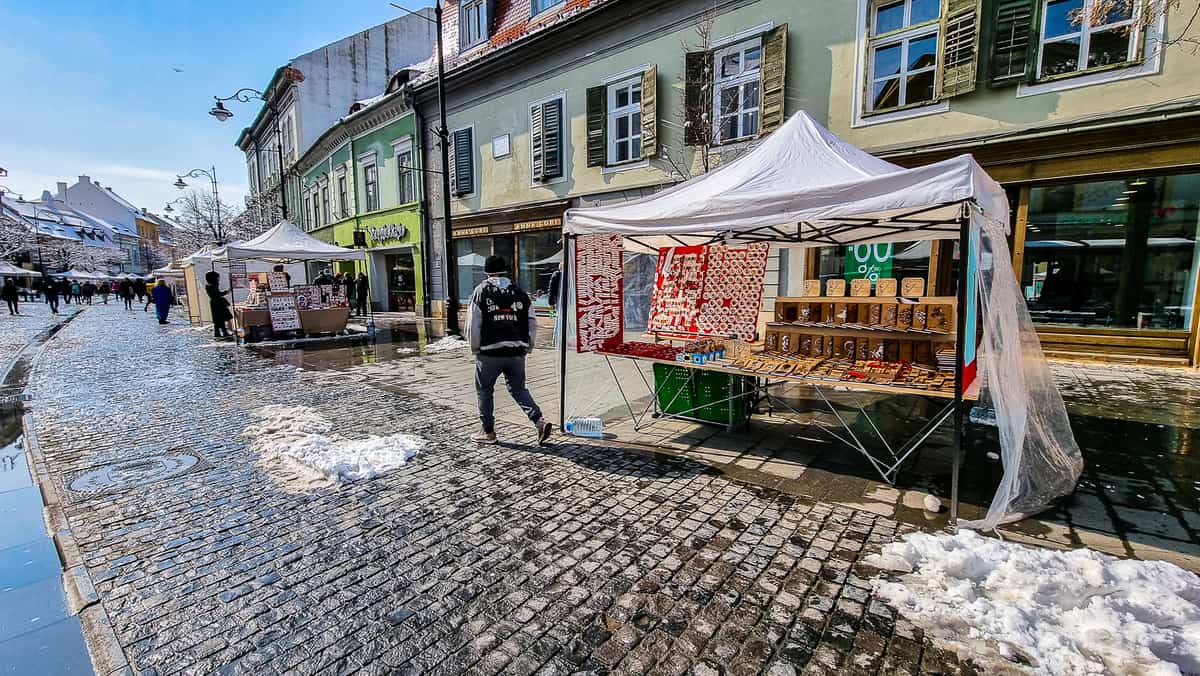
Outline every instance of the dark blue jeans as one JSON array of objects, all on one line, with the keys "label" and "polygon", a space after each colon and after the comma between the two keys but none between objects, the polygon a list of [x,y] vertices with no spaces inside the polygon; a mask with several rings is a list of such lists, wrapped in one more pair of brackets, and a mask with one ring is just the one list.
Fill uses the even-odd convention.
[{"label": "dark blue jeans", "polygon": [[480,354],[476,356],[475,381],[480,419],[484,431],[490,433],[494,432],[494,388],[499,375],[504,374],[508,391],[514,400],[531,420],[536,423],[542,418],[542,413],[526,387],[525,360],[524,356],[507,357]]}]

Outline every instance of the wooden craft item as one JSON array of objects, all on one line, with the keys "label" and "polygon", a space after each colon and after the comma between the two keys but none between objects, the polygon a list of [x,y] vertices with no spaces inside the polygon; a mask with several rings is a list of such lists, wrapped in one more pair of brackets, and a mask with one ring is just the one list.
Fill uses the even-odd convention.
[{"label": "wooden craft item", "polygon": [[833,322],[838,325],[847,323],[847,303],[835,303],[834,308]]},{"label": "wooden craft item", "polygon": [[897,294],[897,280],[894,278],[881,278],[876,281],[875,294],[878,297],[895,297]]},{"label": "wooden craft item", "polygon": [[785,353],[792,352],[792,340],[793,336],[789,333],[782,333],[780,339],[780,351]]},{"label": "wooden craft item", "polygon": [[914,348],[913,341],[906,340],[902,341],[898,341],[899,345],[899,361],[912,363],[914,359]]},{"label": "wooden craft item", "polygon": [[927,310],[928,306],[923,304],[918,304],[910,307],[912,307],[912,313],[911,328],[915,331],[923,331],[926,329],[927,317]]},{"label": "wooden craft item", "polygon": [[870,279],[856,279],[851,281],[850,290],[850,295],[853,297],[867,297],[871,296],[872,287]]},{"label": "wooden craft item", "polygon": [[812,348],[809,356],[820,357],[824,356],[824,336],[818,335],[812,336]]},{"label": "wooden craft item", "polygon": [[808,323],[813,321],[813,304],[809,303],[799,303],[797,306],[797,320],[802,323]]},{"label": "wooden craft item", "polygon": [[902,296],[907,297],[919,297],[924,295],[925,289],[925,279],[918,277],[910,277],[901,279],[900,287]]},{"label": "wooden craft item", "polygon": [[808,334],[803,334],[800,338],[798,349],[799,354],[806,356],[810,356],[812,353],[812,347],[813,337]]},{"label": "wooden craft item", "polygon": [[846,290],[846,282],[842,279],[831,279],[826,282],[826,296],[833,297],[841,297],[845,296]]},{"label": "wooden craft item", "polygon": [[859,338],[856,342],[856,356],[858,360],[867,361],[870,356],[869,340],[864,338]]},{"label": "wooden craft item", "polygon": [[895,327],[899,330],[906,330],[911,329],[913,317],[913,310],[914,306],[905,304],[899,304],[897,317]]},{"label": "wooden craft item", "polygon": [[835,304],[827,302],[820,304],[821,310],[820,322],[824,324],[833,324],[835,313]]},{"label": "wooden craft item", "polygon": [[826,338],[825,343],[824,350],[824,354],[826,358],[833,358],[835,353],[835,348],[836,338],[831,336]]},{"label": "wooden craft item", "polygon": [[777,332],[773,331],[768,331],[766,335],[765,344],[765,348],[770,351],[773,351],[777,349],[779,337]]},{"label": "wooden craft item", "polygon": [[891,304],[886,304],[882,306],[883,314],[883,318],[880,325],[885,328],[891,328],[896,326],[899,305],[893,303]]},{"label": "wooden craft item", "polygon": [[922,364],[933,364],[934,362],[930,341],[915,341],[914,354],[914,362]]},{"label": "wooden craft item", "polygon": [[951,328],[950,324],[951,306],[942,304],[929,305],[929,309],[926,322],[926,329],[938,333],[949,333]]},{"label": "wooden craft item", "polygon": [[846,307],[845,324],[858,324],[859,322],[860,308],[864,307],[863,305],[856,303],[848,303]]},{"label": "wooden craft item", "polygon": [[869,326],[876,327],[880,325],[882,320],[882,306],[877,303],[873,303],[867,306],[868,310],[867,311],[868,316],[865,323]]},{"label": "wooden craft item", "polygon": [[873,339],[875,338],[869,340],[868,350],[869,350],[868,358],[875,360],[885,360],[884,343],[883,339]]},{"label": "wooden craft item", "polygon": [[817,279],[815,280],[805,280],[803,283],[803,296],[808,297],[821,297],[821,281]]}]

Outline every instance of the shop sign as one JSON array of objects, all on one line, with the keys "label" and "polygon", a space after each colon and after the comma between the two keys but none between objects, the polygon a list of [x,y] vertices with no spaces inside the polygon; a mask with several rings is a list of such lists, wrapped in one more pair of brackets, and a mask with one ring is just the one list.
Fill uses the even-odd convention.
[{"label": "shop sign", "polygon": [[407,232],[406,226],[402,224],[397,223],[372,227],[368,227],[367,231],[373,241],[377,242],[402,239],[406,236]]},{"label": "shop sign", "polygon": [[490,228],[487,226],[481,226],[477,227],[457,229],[453,230],[453,237],[468,237],[482,235],[486,235],[490,233]]},{"label": "shop sign", "polygon": [[893,243],[877,243],[846,246],[844,277],[847,281],[858,279],[870,279],[872,283],[881,278],[891,277],[893,266]]},{"label": "shop sign", "polygon": [[512,231],[518,231],[537,230],[561,227],[561,217],[551,218],[520,222],[513,224]]}]

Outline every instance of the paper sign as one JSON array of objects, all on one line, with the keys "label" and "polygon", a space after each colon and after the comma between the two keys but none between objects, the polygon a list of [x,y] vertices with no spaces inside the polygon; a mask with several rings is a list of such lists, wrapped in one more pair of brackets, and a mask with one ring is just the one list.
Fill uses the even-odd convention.
[{"label": "paper sign", "polygon": [[268,305],[272,328],[276,331],[296,330],[301,328],[295,297],[289,293],[274,293],[268,300]]},{"label": "paper sign", "polygon": [[232,288],[242,289],[247,287],[248,282],[247,267],[245,262],[229,262],[229,269],[230,281]]},{"label": "paper sign", "polygon": [[277,272],[273,271],[268,274],[268,279],[269,289],[273,292],[287,292],[290,290],[286,272]]}]

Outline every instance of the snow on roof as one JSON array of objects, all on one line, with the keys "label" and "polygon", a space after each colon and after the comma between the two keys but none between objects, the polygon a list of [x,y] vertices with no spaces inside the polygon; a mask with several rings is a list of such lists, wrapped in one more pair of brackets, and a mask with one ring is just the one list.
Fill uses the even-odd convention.
[{"label": "snow on roof", "polygon": [[28,222],[35,225],[39,234],[60,239],[77,241],[88,245],[107,248],[116,246],[115,227],[107,221],[97,218],[50,197],[48,192],[44,192],[42,201],[13,200],[6,205],[14,209]]}]

